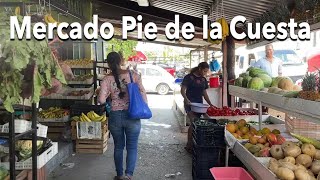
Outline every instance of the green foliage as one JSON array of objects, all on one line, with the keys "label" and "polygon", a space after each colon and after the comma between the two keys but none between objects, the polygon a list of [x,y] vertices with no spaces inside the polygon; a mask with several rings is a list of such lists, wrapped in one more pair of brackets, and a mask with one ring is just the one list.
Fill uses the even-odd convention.
[{"label": "green foliage", "polygon": [[[33,79],[33,88],[31,99],[32,102],[39,102],[42,88],[51,88],[51,77],[55,76],[61,83],[66,84],[64,76],[61,69],[53,58],[47,40],[39,41],[35,39],[28,40],[24,39],[20,40],[16,39],[14,40],[10,40],[10,26],[9,16],[3,12],[0,15],[0,63],[1,63],[0,70],[0,97],[4,102],[4,106],[9,112],[13,112],[14,110],[12,106],[14,104],[20,103],[21,96],[24,79],[29,76],[33,76],[27,79]],[[23,74],[29,64],[34,67],[33,74]],[[21,15],[18,19],[21,24],[22,20]],[[30,87],[32,84],[28,85]]]},{"label": "green foliage", "polygon": [[106,52],[105,56],[112,51],[116,51],[117,52],[121,51],[122,52],[125,59],[129,59],[127,58],[129,57],[136,54],[135,49],[138,43],[137,41],[127,40],[126,41],[114,38],[108,41],[107,42]]}]

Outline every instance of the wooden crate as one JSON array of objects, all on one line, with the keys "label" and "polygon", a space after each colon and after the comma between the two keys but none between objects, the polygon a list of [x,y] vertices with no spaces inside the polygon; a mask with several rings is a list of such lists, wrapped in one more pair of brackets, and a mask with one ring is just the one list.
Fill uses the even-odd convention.
[{"label": "wooden crate", "polygon": [[[72,136],[72,140],[77,140],[77,123],[76,121],[72,121],[71,124],[71,130]],[[107,121],[105,121],[101,123],[102,135],[101,137],[104,137],[105,133],[107,133],[108,129],[108,125]]]},{"label": "wooden crate", "polygon": [[[16,177],[16,180],[30,180],[34,179],[32,177],[32,170],[25,170],[21,171]],[[44,167],[41,167],[43,168],[37,170],[37,180],[44,180],[48,179],[46,177],[46,172]],[[10,180],[10,176],[8,176],[3,180]]]},{"label": "wooden crate", "polygon": [[84,139],[77,139],[75,142],[76,146],[76,153],[80,153],[95,154],[103,154],[107,149],[107,144],[109,137],[109,131],[108,131],[103,135],[103,139],[99,140],[95,140],[89,139],[88,140]]},{"label": "wooden crate", "polygon": [[63,134],[66,130],[69,125],[70,128],[70,122],[42,122],[42,124],[48,126],[47,137],[52,140],[55,141],[57,141],[61,139]]}]

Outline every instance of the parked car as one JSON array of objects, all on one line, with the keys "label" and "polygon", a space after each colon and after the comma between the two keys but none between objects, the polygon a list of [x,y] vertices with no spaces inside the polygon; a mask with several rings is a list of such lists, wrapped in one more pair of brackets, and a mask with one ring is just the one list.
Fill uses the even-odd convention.
[{"label": "parked car", "polygon": [[[299,57],[294,50],[288,49],[274,49],[274,56],[275,56],[282,60],[283,64],[283,70],[282,75],[288,77],[289,77],[295,82],[303,77],[307,71],[307,64],[300,58]],[[255,49],[249,50],[244,47],[243,47],[236,49],[236,63],[235,72],[236,76],[246,71],[248,67],[249,67],[254,64],[254,63],[260,59],[265,56],[265,52],[264,47],[257,48]]]},{"label": "parked car", "polygon": [[143,86],[144,86],[147,92],[156,92],[161,95],[165,95],[169,93],[169,91],[174,89],[174,82],[175,80],[173,76],[163,68],[159,66],[155,65],[147,64],[140,64],[136,66],[138,71],[141,74]]},{"label": "parked car", "polygon": [[155,64],[161,67],[171,74],[173,77],[176,75],[176,71],[175,67],[172,67],[167,64],[159,63],[157,64]]}]

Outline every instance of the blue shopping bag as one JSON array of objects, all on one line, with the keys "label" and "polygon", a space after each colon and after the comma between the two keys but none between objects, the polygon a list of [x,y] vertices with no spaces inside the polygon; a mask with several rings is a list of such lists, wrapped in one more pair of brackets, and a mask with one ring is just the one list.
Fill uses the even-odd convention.
[{"label": "blue shopping bag", "polygon": [[130,80],[131,82],[127,84],[127,86],[129,97],[129,102],[128,115],[130,119],[149,119],[152,117],[152,113],[146,102],[144,101],[139,88],[138,84],[134,82],[132,77],[132,73],[129,71],[130,76]]}]

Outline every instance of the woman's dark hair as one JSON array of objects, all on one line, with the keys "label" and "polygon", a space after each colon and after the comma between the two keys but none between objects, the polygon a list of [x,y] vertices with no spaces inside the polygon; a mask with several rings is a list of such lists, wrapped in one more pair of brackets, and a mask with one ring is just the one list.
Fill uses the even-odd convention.
[{"label": "woman's dark hair", "polygon": [[111,69],[111,72],[114,77],[117,87],[120,91],[119,96],[122,100],[123,96],[124,98],[125,92],[122,91],[120,82],[119,77],[119,73],[118,71],[120,66],[121,60],[121,56],[116,52],[111,52],[107,55],[107,59],[106,60],[110,69]]},{"label": "woman's dark hair", "polygon": [[198,64],[198,66],[191,69],[191,73],[194,73],[200,69],[201,70],[209,68],[209,64],[206,62],[202,62]]}]

